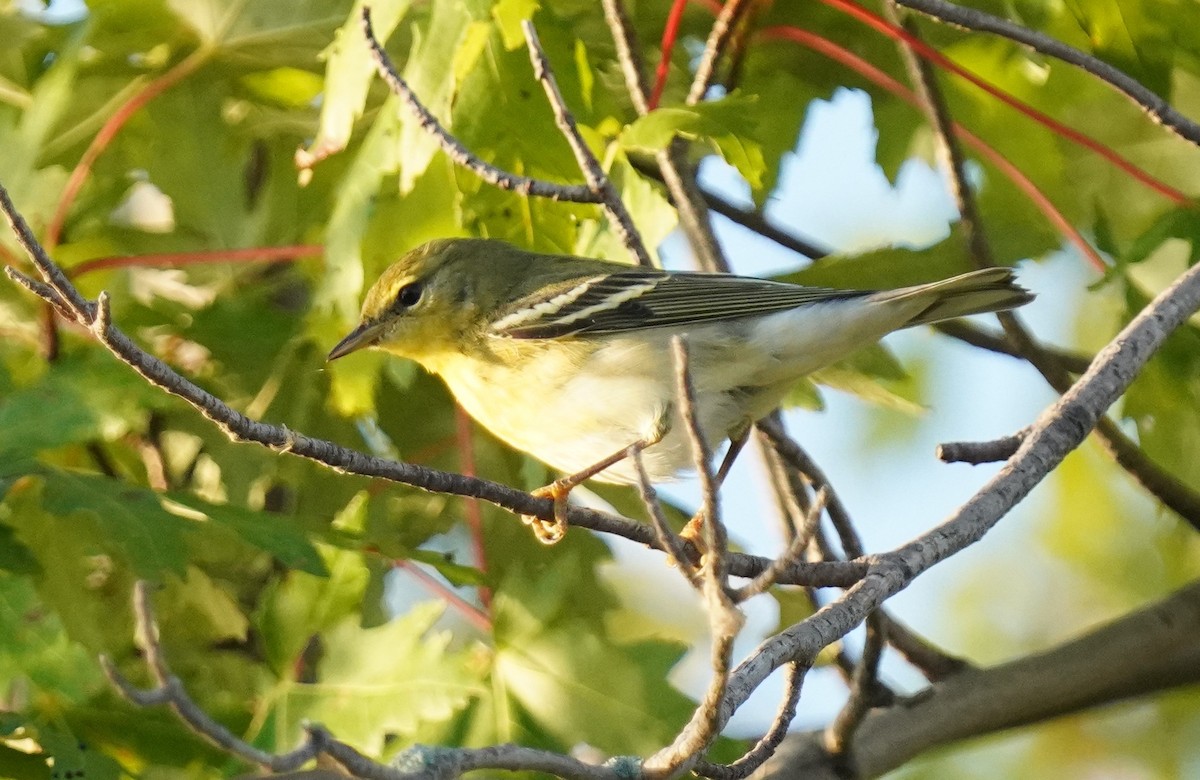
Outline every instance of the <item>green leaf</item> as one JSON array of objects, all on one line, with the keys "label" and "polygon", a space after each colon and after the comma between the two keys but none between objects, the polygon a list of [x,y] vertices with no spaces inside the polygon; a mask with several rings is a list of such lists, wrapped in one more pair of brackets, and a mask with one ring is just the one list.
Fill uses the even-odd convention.
[{"label": "green leaf", "polygon": [[970,262],[956,232],[950,238],[926,248],[917,250],[898,247],[892,247],[851,255],[831,255],[798,271],[776,277],[781,281],[799,284],[847,289],[890,289],[940,280],[971,270]]},{"label": "green leaf", "polygon": [[[402,73],[411,88],[428,110],[445,124],[454,103],[459,82],[458,74],[468,72],[481,53],[479,33],[485,25],[473,19],[468,9],[459,3],[437,3],[432,6],[428,27],[414,33],[414,43]],[[397,145],[400,156],[400,192],[407,193],[432,160],[439,147],[437,141],[417,122],[406,117],[398,137],[390,140]]]},{"label": "green leaf", "polygon": [[832,365],[814,372],[810,376],[813,382],[850,393],[861,399],[877,405],[914,415],[920,414],[927,410],[917,400],[917,394],[907,382],[909,378],[900,364],[887,348],[881,344],[875,344],[861,349]]},{"label": "green leaf", "polygon": [[754,140],[753,121],[756,96],[734,93],[720,100],[704,102],[694,106],[658,108],[636,120],[621,133],[620,141],[623,148],[632,152],[655,152],[666,148],[675,137],[705,141],[742,175],[754,190],[762,190],[765,164],[761,145]]},{"label": "green leaf", "polygon": [[148,411],[173,407],[177,402],[147,383],[130,369],[114,360],[105,352],[91,348],[71,351],[46,370],[39,380],[0,399],[0,430],[5,432],[0,438],[0,477],[5,473],[4,461],[14,461],[35,455],[44,450],[69,444],[82,444],[98,440],[114,440],[133,430],[143,428]]},{"label": "green leaf", "polygon": [[52,757],[54,770],[52,776],[56,778],[87,778],[87,780],[118,780],[122,775],[121,766],[113,758],[98,752],[64,726],[54,726],[42,725],[39,729],[38,740],[48,756]]},{"label": "green leaf", "polygon": [[327,630],[355,613],[365,597],[369,574],[360,554],[322,546],[320,550],[327,576],[320,577],[294,571],[269,585],[254,619],[255,626],[262,638],[268,666],[281,676],[289,677],[296,661],[312,636]]},{"label": "green leaf", "polygon": [[[49,509],[60,481],[36,476],[26,476],[15,481],[9,488],[0,507],[0,521],[11,528],[16,538],[36,559],[38,573],[33,581],[42,602],[54,611],[69,639],[93,652],[113,652],[127,647],[132,640],[132,624],[127,607],[133,579],[127,568],[113,561],[131,545],[125,540],[112,538],[112,526],[106,528],[95,512],[80,511],[66,514]],[[148,555],[151,564],[161,562]],[[160,565],[152,574],[161,575]]]},{"label": "green leaf", "polygon": [[173,492],[166,495],[168,500],[197,512],[210,522],[233,531],[241,540],[271,555],[282,565],[318,576],[323,576],[327,574],[323,561],[308,537],[298,525],[296,518],[287,518],[270,512],[253,510],[230,504],[217,504],[204,501],[194,496]]},{"label": "green leaf", "polygon": [[[41,599],[31,579],[0,572],[0,678],[15,684],[30,684],[42,700],[39,706],[52,710],[82,700],[97,690],[107,686],[90,651],[71,639],[54,609],[55,603]],[[0,736],[6,732],[0,727]]]},{"label": "green leaf", "polygon": [[[183,575],[187,560],[187,548],[183,538],[189,522],[166,510],[159,496],[151,491],[95,475],[45,469],[38,475],[24,476],[11,483],[6,501],[15,501],[24,509],[39,507],[53,520],[43,520],[74,536],[80,548],[78,558],[103,552],[116,553],[140,578],[157,580],[167,573]],[[41,545],[57,546],[53,531],[46,526],[35,530],[28,520],[18,525],[18,537],[42,559]],[[36,536],[41,544],[37,547],[29,541]],[[96,545],[89,553],[87,544]],[[14,517],[24,516],[14,510]]]},{"label": "green leaf", "polygon": [[584,551],[572,551],[551,562],[535,576],[522,566],[511,566],[493,595],[493,631],[496,651],[494,676],[500,689],[511,699],[511,705],[529,717],[538,732],[550,735],[560,749],[583,741],[607,751],[646,753],[667,744],[692,711],[692,703],[664,682],[685,649],[677,643],[656,641],[616,644],[601,627],[615,602],[578,558]]},{"label": "green leaf", "polygon": [[[362,36],[361,9],[366,3],[362,0],[356,0],[346,22],[335,32],[334,41],[322,52],[327,61],[318,133],[307,149],[319,159],[344,149],[349,141],[355,123],[363,114],[369,90],[376,77],[375,62]],[[377,40],[386,41],[405,16],[411,4],[411,0],[387,0],[382,2],[373,1],[369,4],[373,29]]]},{"label": "green leaf", "polygon": [[336,25],[343,19],[344,3],[336,0],[187,0],[168,0],[169,7],[192,28],[206,46],[257,64],[272,64],[286,58],[293,59],[314,54],[324,46]]},{"label": "green leaf", "polygon": [[567,625],[510,642],[498,635],[494,673],[515,704],[530,715],[538,727],[564,745],[576,744],[581,740],[607,751],[647,753],[668,742],[693,707],[685,697],[665,684],[666,675],[684,653],[681,645],[662,642],[644,642],[623,647],[612,646],[584,625]]},{"label": "green leaf", "polygon": [[481,653],[470,649],[458,651],[450,650],[451,634],[432,630],[443,610],[442,604],[430,603],[417,606],[408,614],[376,628],[361,629],[352,619],[343,620],[323,635],[325,653],[319,665],[319,682],[292,686],[280,701],[280,715],[289,733],[299,734],[301,721],[318,721],[345,740],[370,753],[379,754],[389,737],[405,738],[426,721],[439,721],[451,718],[484,690],[480,676],[483,658]]}]

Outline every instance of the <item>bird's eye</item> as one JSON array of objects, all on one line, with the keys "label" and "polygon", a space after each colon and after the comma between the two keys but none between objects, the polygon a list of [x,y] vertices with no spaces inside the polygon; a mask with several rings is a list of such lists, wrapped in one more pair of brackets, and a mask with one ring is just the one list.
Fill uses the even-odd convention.
[{"label": "bird's eye", "polygon": [[422,294],[422,288],[420,284],[415,282],[404,285],[397,293],[394,304],[394,308],[399,309],[403,309],[408,308],[414,305],[419,301]]}]

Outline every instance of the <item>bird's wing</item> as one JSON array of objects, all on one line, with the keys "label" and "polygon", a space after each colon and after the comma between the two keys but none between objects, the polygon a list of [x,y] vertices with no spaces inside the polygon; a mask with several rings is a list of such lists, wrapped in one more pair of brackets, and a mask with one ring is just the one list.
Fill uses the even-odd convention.
[{"label": "bird's wing", "polygon": [[809,287],[733,275],[665,272],[633,269],[626,271],[581,277],[558,284],[516,302],[489,325],[491,335],[522,339],[539,339],[610,334],[662,327],[686,327],[697,324],[769,314],[819,302],[859,297],[871,292]]}]

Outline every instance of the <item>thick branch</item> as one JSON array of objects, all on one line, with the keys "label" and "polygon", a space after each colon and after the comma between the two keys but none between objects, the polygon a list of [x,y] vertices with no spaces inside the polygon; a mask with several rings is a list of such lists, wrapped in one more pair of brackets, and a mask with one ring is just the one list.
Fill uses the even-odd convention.
[{"label": "thick branch", "polygon": [[[877,777],[931,748],[967,738],[1043,721],[1092,707],[1179,686],[1200,683],[1200,583],[1193,583],[1162,601],[1131,614],[1064,645],[996,667],[968,670],[930,687],[927,693],[899,706],[874,711],[864,719],[848,758],[857,778]],[[802,777],[813,780],[840,777],[820,744],[819,734],[791,736],[764,768],[759,777]]]}]

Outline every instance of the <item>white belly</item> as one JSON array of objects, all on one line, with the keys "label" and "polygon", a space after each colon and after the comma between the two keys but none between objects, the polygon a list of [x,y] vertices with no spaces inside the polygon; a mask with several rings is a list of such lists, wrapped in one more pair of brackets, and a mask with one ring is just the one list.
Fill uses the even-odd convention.
[{"label": "white belly", "polygon": [[[467,411],[505,442],[566,473],[575,473],[645,438],[661,426],[663,415],[671,415],[666,436],[642,455],[652,481],[670,480],[693,466],[693,457],[676,399],[669,330],[640,332],[634,337],[609,336],[585,358],[581,350],[545,349],[546,342],[522,342],[523,358],[514,369],[499,362],[459,357],[435,368]],[[912,316],[909,311],[849,302],[808,307],[772,315],[750,323],[727,323],[694,327],[688,337],[692,366],[703,365],[705,370],[692,370],[701,429],[711,449],[775,407],[796,379],[882,337]],[[635,464],[624,460],[597,475],[597,480],[627,484],[637,482]]]}]

